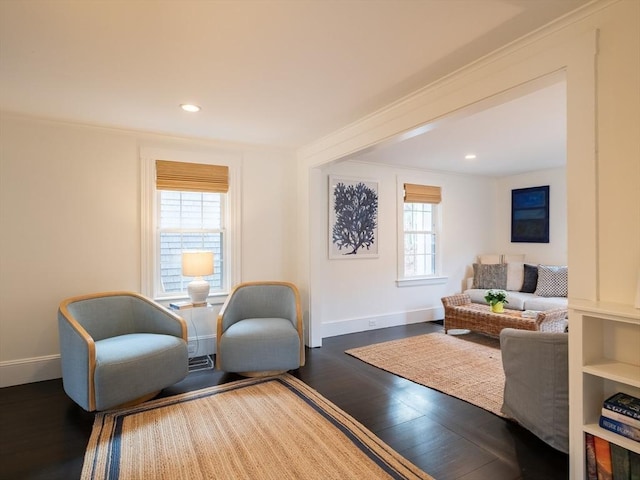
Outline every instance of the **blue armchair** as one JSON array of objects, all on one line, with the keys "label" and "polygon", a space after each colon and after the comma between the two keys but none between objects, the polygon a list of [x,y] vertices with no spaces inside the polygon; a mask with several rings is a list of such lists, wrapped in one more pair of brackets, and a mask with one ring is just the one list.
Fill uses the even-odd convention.
[{"label": "blue armchair", "polygon": [[187,329],[184,320],[159,304],[131,291],[93,294],[66,299],[59,305],[58,316],[59,336],[64,390],[70,398],[87,411],[104,410],[137,403],[153,398],[163,389],[183,379],[188,373]]},{"label": "blue armchair", "polygon": [[217,340],[216,369],[238,373],[244,376],[255,377],[273,375],[303,366],[305,361],[302,318],[299,293],[295,285],[285,282],[275,282],[250,282],[237,285],[230,294],[218,315],[217,328]]}]

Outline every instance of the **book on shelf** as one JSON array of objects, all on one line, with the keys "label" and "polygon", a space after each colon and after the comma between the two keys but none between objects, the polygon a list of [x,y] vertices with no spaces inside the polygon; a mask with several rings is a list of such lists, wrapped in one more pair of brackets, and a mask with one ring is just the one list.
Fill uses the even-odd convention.
[{"label": "book on shelf", "polygon": [[629,480],[630,476],[630,451],[614,443],[610,443],[610,447],[612,462],[612,467],[613,479]]},{"label": "book on shelf", "polygon": [[586,476],[587,480],[598,480],[597,476],[596,455],[595,450],[594,435],[589,433],[585,432],[585,442],[586,464]]},{"label": "book on shelf", "polygon": [[606,440],[598,436],[594,436],[594,447],[596,458],[596,462],[597,480],[613,480],[612,465],[612,461],[610,447],[610,443]]},{"label": "book on shelf", "polygon": [[640,454],[629,450],[629,459],[630,473],[629,480],[640,480]]},{"label": "book on shelf", "polygon": [[585,480],[640,480],[640,454],[597,436],[585,432],[585,453],[586,465]]},{"label": "book on shelf", "polygon": [[640,428],[640,420],[609,410],[603,407],[601,413],[601,415],[609,418],[626,424],[632,426],[636,428]]},{"label": "book on shelf", "polygon": [[604,408],[633,418],[639,420],[640,420],[640,398],[638,398],[622,392],[619,392],[614,395],[606,399],[603,404]]},{"label": "book on shelf", "polygon": [[640,442],[640,429],[634,427],[616,420],[614,420],[601,415],[599,423],[600,427],[631,439],[637,442]]}]

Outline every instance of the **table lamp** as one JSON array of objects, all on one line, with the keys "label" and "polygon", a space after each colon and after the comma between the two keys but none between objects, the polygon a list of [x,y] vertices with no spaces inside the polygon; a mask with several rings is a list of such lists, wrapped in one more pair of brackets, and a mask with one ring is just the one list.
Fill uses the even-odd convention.
[{"label": "table lamp", "polygon": [[196,277],[188,285],[187,290],[192,303],[195,304],[201,304],[206,303],[210,287],[209,282],[201,277],[213,274],[214,270],[213,261],[213,252],[209,251],[185,251],[182,255],[182,275]]}]

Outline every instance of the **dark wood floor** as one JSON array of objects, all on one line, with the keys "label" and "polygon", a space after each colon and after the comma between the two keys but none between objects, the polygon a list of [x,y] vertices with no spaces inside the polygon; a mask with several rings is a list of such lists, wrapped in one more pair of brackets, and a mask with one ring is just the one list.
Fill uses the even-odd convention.
[{"label": "dark wood floor", "polygon": [[[308,350],[306,366],[293,373],[362,423],[395,449],[438,480],[460,479],[469,480],[507,480],[511,479],[550,480],[568,479],[568,456],[553,449],[519,426],[469,404],[385,372],[344,354],[345,349],[420,334],[443,330],[439,324],[423,323],[370,331],[325,339],[322,348]],[[78,479],[93,421],[93,415],[85,412],[68,399],[62,389],[60,379],[0,389],[0,479]],[[236,380],[237,376],[209,370],[191,373],[186,379],[163,392],[165,396]]]}]

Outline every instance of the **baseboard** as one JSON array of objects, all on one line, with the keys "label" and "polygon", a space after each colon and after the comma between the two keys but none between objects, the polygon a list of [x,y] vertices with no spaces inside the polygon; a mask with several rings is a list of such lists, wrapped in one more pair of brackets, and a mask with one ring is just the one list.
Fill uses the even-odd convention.
[{"label": "baseboard", "polygon": [[432,308],[367,317],[355,318],[323,323],[322,326],[323,338],[389,327],[430,321],[441,320],[444,315],[444,311],[443,307],[432,307]]},{"label": "baseboard", "polygon": [[62,376],[61,369],[60,354],[52,355],[0,362],[0,387],[5,387],[59,378]]}]

